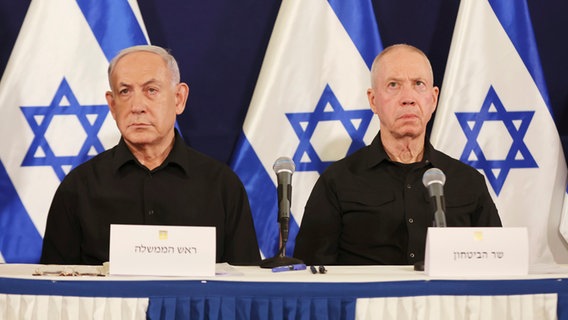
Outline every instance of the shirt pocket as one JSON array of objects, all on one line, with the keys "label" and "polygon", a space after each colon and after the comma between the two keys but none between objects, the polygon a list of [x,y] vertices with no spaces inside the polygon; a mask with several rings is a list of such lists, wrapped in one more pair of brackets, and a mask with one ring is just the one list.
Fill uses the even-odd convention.
[{"label": "shirt pocket", "polygon": [[395,230],[397,225],[402,221],[402,214],[397,214],[400,210],[395,210],[395,195],[392,191],[388,190],[373,192],[366,191],[354,191],[346,192],[341,196],[340,203],[342,211],[342,238],[344,242],[356,246],[368,247],[382,242],[382,238],[389,234],[388,230]]},{"label": "shirt pocket", "polygon": [[467,227],[472,226],[472,217],[475,213],[476,209],[476,204],[475,197],[470,194],[462,194],[458,195],[452,195],[451,197],[445,198],[446,206],[446,218],[448,226],[453,227]]},{"label": "shirt pocket", "polygon": [[342,193],[340,199],[340,205],[343,213],[345,214],[353,212],[362,212],[375,211],[379,207],[387,206],[395,201],[395,196],[393,192],[389,190],[382,190],[375,192],[347,191]]}]

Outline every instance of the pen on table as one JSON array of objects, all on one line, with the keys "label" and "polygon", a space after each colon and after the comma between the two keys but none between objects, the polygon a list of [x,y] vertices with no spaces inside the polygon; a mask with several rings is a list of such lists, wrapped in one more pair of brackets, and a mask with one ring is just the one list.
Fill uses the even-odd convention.
[{"label": "pen on table", "polygon": [[288,265],[276,267],[272,269],[272,272],[279,272],[295,270],[304,270],[306,269],[306,265],[304,264],[291,264],[293,265]]}]

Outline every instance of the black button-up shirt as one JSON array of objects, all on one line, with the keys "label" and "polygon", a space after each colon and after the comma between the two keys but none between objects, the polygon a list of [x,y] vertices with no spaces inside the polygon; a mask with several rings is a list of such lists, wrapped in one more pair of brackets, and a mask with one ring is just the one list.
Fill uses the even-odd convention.
[{"label": "black button-up shirt", "polygon": [[297,238],[294,255],[308,264],[330,264],[351,265],[378,264],[393,265],[412,264],[424,260],[425,243],[427,228],[433,226],[433,205],[427,190],[422,183],[423,174],[428,169],[434,167],[441,169],[446,175],[444,194],[446,205],[446,219],[448,227],[464,227],[475,226],[486,227],[501,226],[501,222],[495,205],[488,191],[483,175],[473,168],[434,149],[430,144],[426,142],[423,162],[404,164],[390,161],[381,143],[379,133],[370,145],[333,164],[320,176],[308,200]]},{"label": "black button-up shirt", "polygon": [[109,259],[110,224],[214,226],[216,230],[216,261],[234,264],[256,264],[261,260],[246,191],[238,177],[227,166],[187,147],[176,130],[175,143],[170,153],[162,165],[153,170],[149,170],[137,161],[122,139],[117,146],[100,154],[71,171],[60,185],[54,197],[48,216],[42,251],[41,263],[70,264],[101,264]]}]

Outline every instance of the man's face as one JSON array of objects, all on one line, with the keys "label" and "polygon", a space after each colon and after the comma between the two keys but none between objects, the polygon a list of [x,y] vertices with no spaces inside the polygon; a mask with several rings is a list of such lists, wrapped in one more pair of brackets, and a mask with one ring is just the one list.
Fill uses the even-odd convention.
[{"label": "man's face", "polygon": [[374,87],[368,90],[368,97],[372,111],[379,116],[381,129],[397,139],[405,137],[414,138],[424,134],[428,123],[436,107],[438,95],[438,88],[433,86],[433,78],[429,64],[424,56],[407,48],[397,48],[383,56],[379,62],[378,68],[373,76],[375,81]]},{"label": "man's face", "polygon": [[171,73],[163,59],[159,55],[148,52],[135,52],[122,57],[116,65],[111,76],[112,92],[107,92],[106,97],[112,114],[123,137],[128,144],[137,148],[143,148],[170,144],[173,137],[173,129],[177,115],[184,111],[187,94],[187,86],[181,84],[173,85],[171,78]]}]

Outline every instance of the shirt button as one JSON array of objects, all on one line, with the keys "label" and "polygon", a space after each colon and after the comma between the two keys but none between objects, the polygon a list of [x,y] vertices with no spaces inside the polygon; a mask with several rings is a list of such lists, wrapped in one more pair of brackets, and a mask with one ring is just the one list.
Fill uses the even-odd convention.
[{"label": "shirt button", "polygon": [[148,213],[149,215],[153,215],[154,214],[154,210],[149,210]]},{"label": "shirt button", "polygon": [[411,217],[410,219],[409,217],[408,222],[412,224],[413,223],[413,219]]},{"label": "shirt button", "polygon": [[409,255],[412,259],[413,257],[414,259],[415,255],[414,253],[410,253]]},{"label": "shirt button", "polygon": [[412,185],[411,184],[407,184],[406,187],[407,189],[411,189],[412,187]]}]

